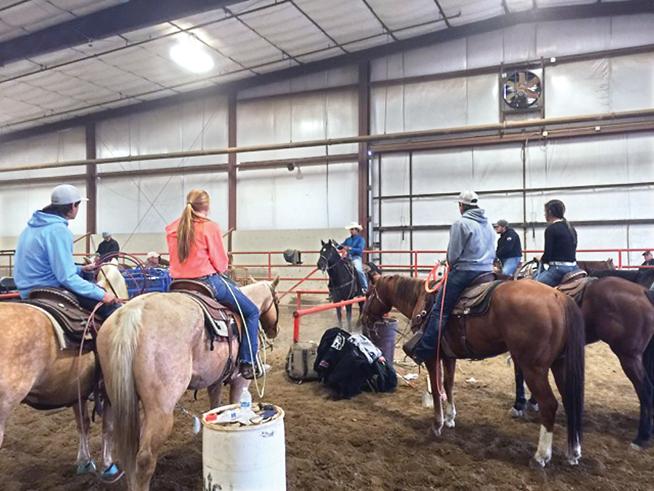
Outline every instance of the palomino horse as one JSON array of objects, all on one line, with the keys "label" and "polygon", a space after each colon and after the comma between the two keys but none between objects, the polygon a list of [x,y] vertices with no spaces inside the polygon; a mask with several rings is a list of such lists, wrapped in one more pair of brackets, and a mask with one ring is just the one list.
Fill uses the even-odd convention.
[{"label": "palomino horse", "polygon": [[[95,464],[90,455],[88,434],[90,425],[87,402],[95,387],[97,378],[97,367],[95,353],[86,350],[80,357],[77,349],[62,349],[50,320],[44,313],[29,305],[11,302],[0,302],[0,317],[2,324],[0,331],[0,344],[3,348],[3,354],[0,358],[0,448],[2,444],[6,422],[13,408],[23,402],[36,409],[50,409],[73,407],[80,437],[77,459],[77,472],[81,474],[95,470]],[[109,470],[112,466],[111,446],[112,418],[106,412],[103,418],[103,438],[102,453],[104,469]],[[102,286],[111,285],[116,292],[127,292],[124,280],[116,267],[104,265],[101,269]]]},{"label": "palomino horse", "polygon": [[[107,392],[113,409],[115,429],[115,453],[128,478],[129,490],[148,490],[154,472],[159,452],[173,428],[173,413],[179,400],[187,389],[208,389],[211,409],[218,406],[224,378],[229,366],[235,366],[239,347],[236,337],[232,342],[215,342],[212,349],[205,325],[203,309],[190,297],[179,292],[145,294],[133,299],[106,322],[98,337],[97,346]],[[260,282],[242,287],[242,291],[260,308],[262,328],[269,337],[276,337],[278,330],[278,305],[274,290],[278,282],[278,278],[272,282]],[[230,400],[237,402],[243,389],[243,379],[239,376],[230,379]],[[139,399],[144,411],[142,423],[139,414]]]},{"label": "palomino horse", "polygon": [[625,373],[634,387],[640,403],[640,416],[637,436],[633,442],[634,447],[644,447],[650,444],[652,432],[652,418],[654,414],[654,305],[647,293],[647,289],[640,285],[618,277],[604,277],[588,284],[583,295],[581,308],[585,321],[587,343],[605,341],[618,358]]},{"label": "palomino horse", "polygon": [[[317,266],[322,272],[327,271],[329,278],[328,288],[330,292],[330,298],[332,302],[339,302],[345,300],[349,300],[363,295],[362,289],[359,283],[358,275],[353,265],[349,260],[342,257],[337,248],[338,244],[333,240],[326,241],[328,242],[321,241],[322,246]],[[346,317],[348,328],[351,328],[352,314],[352,305],[346,305]],[[342,328],[342,315],[341,308],[336,308],[338,323]],[[361,312],[363,301],[359,304],[360,312]]]},{"label": "palomino horse", "polygon": [[[557,402],[548,380],[548,371],[552,370],[566,410],[568,431],[568,461],[576,465],[581,455],[581,424],[583,409],[584,371],[584,329],[582,316],[572,299],[557,291],[533,281],[514,282],[508,281],[500,284],[495,290],[489,310],[485,315],[467,317],[463,329],[465,338],[456,335],[460,330],[459,321],[453,317],[444,328],[444,335],[457,358],[488,358],[508,351],[524,370],[525,378],[541,409],[541,426],[538,446],[534,459],[542,467],[551,460],[553,431]],[[379,278],[371,288],[364,309],[363,318],[364,324],[379,319],[394,307],[411,320],[424,303],[424,281],[397,275]],[[434,358],[426,362],[431,381],[435,412],[435,420],[431,430],[438,436],[443,425],[454,427],[455,410],[452,392],[456,358],[444,358],[444,384],[447,397],[445,421],[441,419],[442,406],[438,388],[437,369]]]}]

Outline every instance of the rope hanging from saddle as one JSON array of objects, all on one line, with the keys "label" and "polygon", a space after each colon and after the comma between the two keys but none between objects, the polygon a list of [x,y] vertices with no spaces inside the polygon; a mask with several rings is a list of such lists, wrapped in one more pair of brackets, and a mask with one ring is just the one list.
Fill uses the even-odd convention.
[{"label": "rope hanging from saddle", "polygon": [[[446,263],[442,264],[438,260],[425,280],[424,286],[427,294],[433,294],[442,288],[439,316],[437,341],[435,363],[436,386],[438,394],[441,399],[445,399],[446,395],[443,389],[442,383],[441,366],[441,342],[443,326],[442,322],[449,269]],[[444,272],[441,280],[437,281],[437,274],[441,266],[445,266]],[[429,285],[434,282],[436,282],[433,287]],[[428,328],[425,325],[425,330]]]}]

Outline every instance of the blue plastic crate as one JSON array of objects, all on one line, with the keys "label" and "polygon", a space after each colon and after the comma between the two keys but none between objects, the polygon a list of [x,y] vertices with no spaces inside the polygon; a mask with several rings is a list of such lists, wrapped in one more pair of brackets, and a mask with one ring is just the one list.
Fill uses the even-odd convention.
[{"label": "blue plastic crate", "polygon": [[172,279],[168,270],[163,268],[132,268],[134,269],[125,270],[121,273],[125,279],[129,297],[131,298],[142,293],[157,292],[164,292],[168,291]]}]

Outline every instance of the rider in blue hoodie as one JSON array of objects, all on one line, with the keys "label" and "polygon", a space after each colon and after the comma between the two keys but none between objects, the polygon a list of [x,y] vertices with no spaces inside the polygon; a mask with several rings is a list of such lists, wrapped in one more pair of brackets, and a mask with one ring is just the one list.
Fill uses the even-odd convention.
[{"label": "rider in blue hoodie", "polygon": [[[443,329],[463,290],[469,286],[476,277],[484,273],[493,272],[493,264],[495,257],[494,231],[483,210],[478,207],[478,195],[472,191],[465,191],[460,194],[458,199],[461,218],[454,223],[450,230],[450,239],[447,252],[447,261],[450,269],[448,274],[442,318],[440,324]],[[435,356],[437,344],[440,312],[442,300],[443,288],[441,287],[435,298],[433,308],[426,325],[424,333],[420,330],[405,346],[405,350],[410,357],[419,364]]]},{"label": "rider in blue hoodie", "polygon": [[84,270],[92,269],[93,265],[83,267],[75,265],[73,257],[73,236],[68,227],[68,220],[76,218],[81,201],[85,200],[74,186],[64,184],[54,188],[51,197],[51,204],[42,210],[36,211],[28,222],[28,226],[20,235],[16,249],[14,274],[16,285],[22,298],[27,298],[32,289],[40,287],[59,287],[70,291],[77,297],[83,307],[91,311],[98,302],[105,304],[97,311],[100,316],[107,317],[119,306],[115,295],[84,279],[79,274]]}]

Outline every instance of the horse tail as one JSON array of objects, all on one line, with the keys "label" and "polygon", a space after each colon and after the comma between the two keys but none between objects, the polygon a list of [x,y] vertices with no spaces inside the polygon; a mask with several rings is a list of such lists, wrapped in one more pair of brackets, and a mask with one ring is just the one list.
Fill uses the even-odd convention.
[{"label": "horse tail", "polygon": [[138,336],[141,328],[142,304],[129,303],[118,311],[111,341],[111,350],[108,367],[103,367],[105,376],[108,380],[106,385],[108,395],[112,405],[114,425],[114,441],[116,457],[129,477],[134,475],[136,460],[139,444],[140,425],[139,414],[139,399],[135,386],[133,368],[133,362],[137,346]]},{"label": "horse tail", "polygon": [[582,426],[584,399],[585,334],[585,328],[583,315],[573,299],[565,295],[565,313],[567,340],[564,356],[565,376],[563,400],[567,418],[569,456],[578,453],[582,438]]}]

